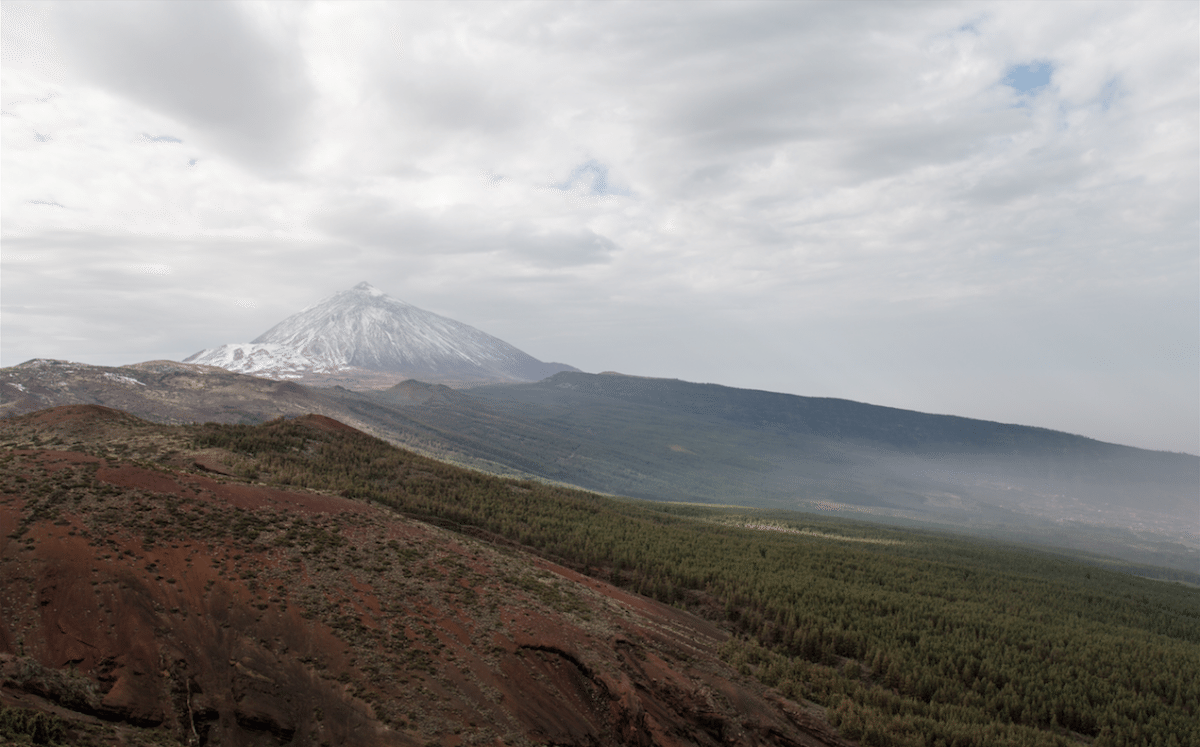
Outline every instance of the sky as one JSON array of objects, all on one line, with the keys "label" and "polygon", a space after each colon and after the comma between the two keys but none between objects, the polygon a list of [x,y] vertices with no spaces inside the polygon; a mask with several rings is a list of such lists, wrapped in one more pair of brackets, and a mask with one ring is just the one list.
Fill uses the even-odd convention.
[{"label": "sky", "polygon": [[4,2],[0,6],[0,261],[0,366],[40,357],[109,365],[185,357],[204,348],[250,340],[291,314],[364,280],[396,298],[477,327],[539,358],[594,372],[613,371],[864,402],[1051,428],[1145,448],[1200,454],[1200,5],[1187,2],[628,3]]}]

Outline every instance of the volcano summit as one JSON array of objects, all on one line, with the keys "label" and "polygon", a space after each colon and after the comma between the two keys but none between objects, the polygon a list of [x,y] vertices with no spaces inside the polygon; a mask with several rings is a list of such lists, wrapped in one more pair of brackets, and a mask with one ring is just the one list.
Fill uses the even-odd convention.
[{"label": "volcano summit", "polygon": [[288,318],[249,343],[233,343],[195,353],[184,362],[211,365],[237,372],[275,379],[301,379],[311,383],[339,383],[386,387],[408,378],[458,385],[536,381],[558,372],[578,370],[563,364],[542,362],[503,341],[470,326],[392,298],[365,282],[336,294]]}]

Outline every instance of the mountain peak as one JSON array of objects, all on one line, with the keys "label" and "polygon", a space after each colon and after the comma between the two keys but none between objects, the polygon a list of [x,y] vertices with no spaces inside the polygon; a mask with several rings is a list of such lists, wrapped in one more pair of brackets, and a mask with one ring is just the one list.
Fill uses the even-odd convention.
[{"label": "mountain peak", "polygon": [[209,364],[237,372],[274,378],[295,379],[355,370],[379,372],[428,381],[469,382],[536,381],[563,370],[576,370],[563,364],[543,363],[499,339],[460,322],[421,309],[391,297],[364,281],[346,291],[341,291],[280,322],[249,343],[230,344],[193,354],[185,362]]},{"label": "mountain peak", "polygon": [[386,295],[368,282],[364,281],[354,286],[352,290],[367,292],[369,295],[377,297]]}]

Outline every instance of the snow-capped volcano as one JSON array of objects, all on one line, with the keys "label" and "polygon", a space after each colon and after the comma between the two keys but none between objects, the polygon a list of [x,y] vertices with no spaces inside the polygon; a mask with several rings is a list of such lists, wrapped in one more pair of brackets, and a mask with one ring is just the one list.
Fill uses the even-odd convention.
[{"label": "snow-capped volcano", "polygon": [[331,374],[355,371],[385,372],[408,378],[449,382],[536,381],[563,370],[577,370],[563,364],[541,362],[507,343],[470,326],[392,298],[365,282],[336,294],[288,318],[249,343],[235,343],[207,349],[186,358],[184,362],[212,365],[232,371],[271,378],[308,378],[314,374]]}]

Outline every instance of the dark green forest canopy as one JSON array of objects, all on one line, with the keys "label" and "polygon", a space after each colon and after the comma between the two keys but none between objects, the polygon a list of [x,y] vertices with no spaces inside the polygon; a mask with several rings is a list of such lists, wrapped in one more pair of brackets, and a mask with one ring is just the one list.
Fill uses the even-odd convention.
[{"label": "dark green forest canopy", "polygon": [[736,633],[724,652],[732,663],[788,695],[824,704],[844,735],[867,744],[1045,745],[1074,743],[1081,737],[1099,745],[1200,743],[1200,589],[1122,574],[1054,555],[1001,544],[785,512],[623,500],[570,489],[479,474],[412,454],[360,433],[322,428],[309,417],[254,426],[203,425],[183,427],[194,448],[227,448],[242,476],[277,485],[334,491],[502,543],[517,543],[572,567],[723,622]]}]

